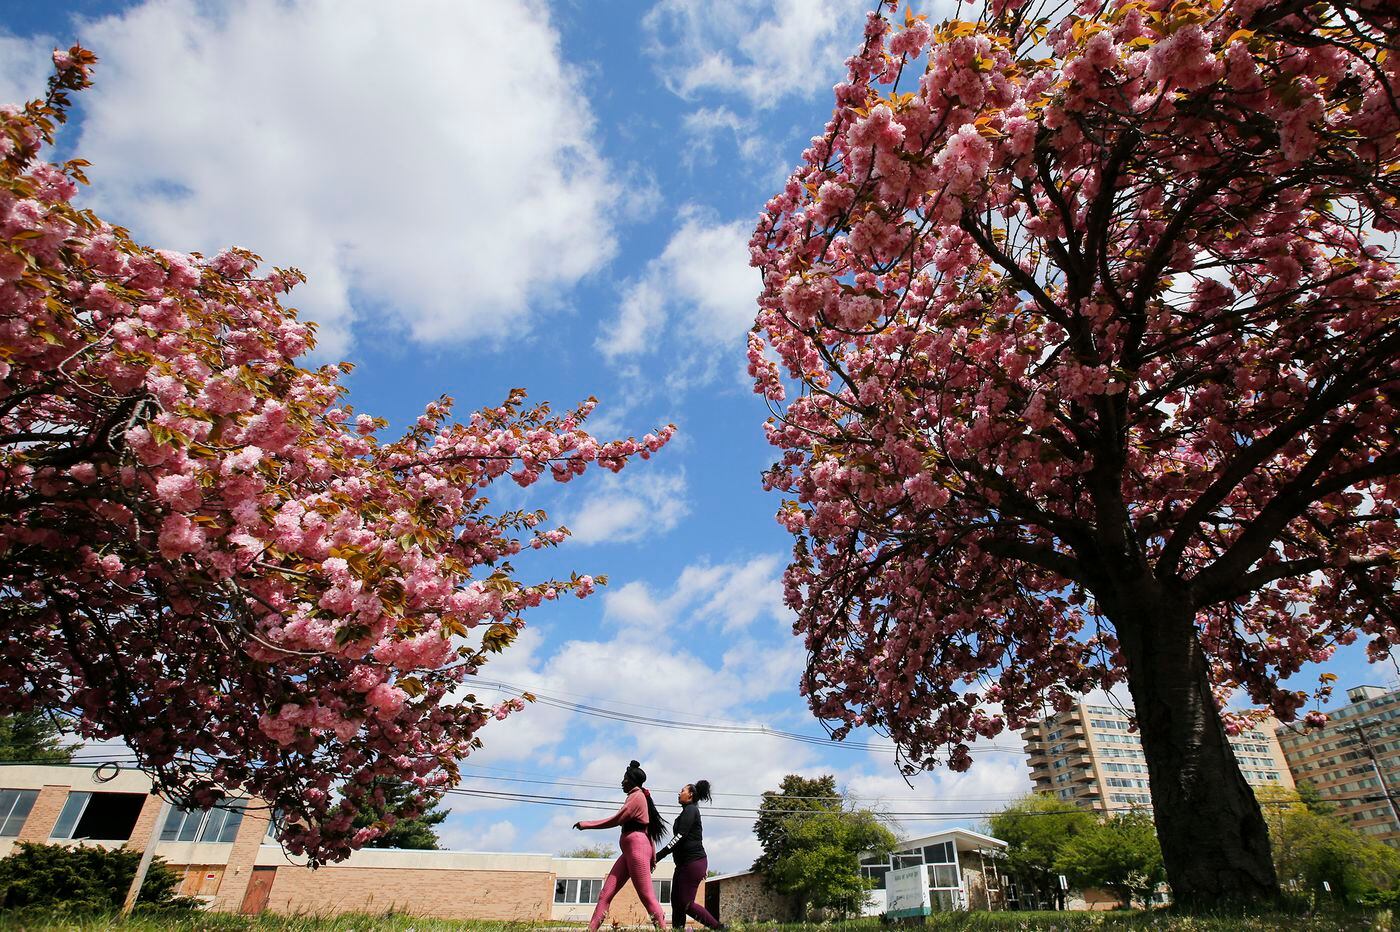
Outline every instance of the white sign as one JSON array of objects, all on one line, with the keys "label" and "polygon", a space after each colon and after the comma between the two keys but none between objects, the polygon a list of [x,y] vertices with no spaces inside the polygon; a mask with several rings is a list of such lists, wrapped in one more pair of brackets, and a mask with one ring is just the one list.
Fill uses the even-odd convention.
[{"label": "white sign", "polygon": [[1069,889],[1066,875],[1062,874],[1058,875],[1059,885],[1060,889],[1066,891]]},{"label": "white sign", "polygon": [[904,918],[916,916],[927,916],[931,912],[929,894],[928,869],[926,864],[889,871],[886,876],[886,915],[895,918]]}]

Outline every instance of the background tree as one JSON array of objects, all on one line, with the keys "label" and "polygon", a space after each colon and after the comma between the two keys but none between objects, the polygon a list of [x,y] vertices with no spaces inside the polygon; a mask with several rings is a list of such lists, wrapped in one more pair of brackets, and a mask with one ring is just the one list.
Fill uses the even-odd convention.
[{"label": "background tree", "polygon": [[1124,812],[1093,821],[1087,828],[1066,841],[1057,856],[1055,867],[1076,889],[1095,888],[1105,889],[1117,894],[1125,907],[1131,907],[1135,898],[1145,906],[1150,906],[1152,896],[1158,885],[1166,879],[1160,848],[1151,816],[1143,812]]},{"label": "background tree", "polygon": [[58,763],[70,762],[76,745],[65,744],[60,728],[50,715],[40,710],[28,710],[0,716],[0,760]]},{"label": "background tree", "polygon": [[[1351,903],[1378,892],[1400,891],[1400,852],[1379,840],[1360,833],[1335,812],[1335,805],[1317,802],[1317,791],[1309,785],[1302,792],[1274,789],[1266,795],[1261,792],[1269,825],[1276,868],[1280,880],[1287,888]],[[1324,881],[1330,885],[1330,894],[1323,886]]]},{"label": "background tree", "polygon": [[868,855],[888,858],[898,841],[873,812],[866,810],[828,810],[790,815],[782,824],[785,838],[765,875],[765,881],[770,888],[794,898],[807,915],[819,910],[828,916],[847,917],[859,913],[875,884],[860,872],[860,857]]},{"label": "background tree", "polygon": [[603,859],[611,859],[617,856],[617,849],[604,843],[591,846],[580,846],[560,853],[559,857],[574,858]]},{"label": "background tree", "polygon": [[526,487],[547,476],[565,482],[595,465],[614,471],[661,448],[672,428],[637,439],[601,443],[581,427],[595,402],[558,415],[546,405],[527,406],[523,391],[454,423],[448,398],[433,402],[399,439],[381,437],[386,422],[348,407],[341,378],[349,365],[304,368],[296,360],[314,346],[314,330],[280,299],[302,276],[291,270],[260,270],[254,255],[235,248],[212,258],[145,247],[120,227],[72,204],[86,163],[50,164],[39,158],[96,59],[76,46],[56,53],[47,96],[22,108],[0,108],[0,715],[41,707],[73,718],[82,738],[124,738],[160,790],[188,808],[207,808],[230,792],[257,796],[277,807],[283,843],[315,862],[344,856],[380,831],[353,825],[364,795],[382,778],[415,787],[407,806],[420,811],[457,777],[457,760],[479,745],[480,727],[524,706],[519,698],[488,708],[472,695],[469,678],[516,637],[527,610],[568,593],[586,597],[601,580],[585,575],[521,582],[509,560],[523,549],[557,545],[568,535],[538,511],[493,511],[483,492],[501,478]]},{"label": "background tree", "polygon": [[988,830],[991,835],[1006,842],[1007,868],[1025,884],[1032,884],[1043,900],[1055,902],[1058,908],[1064,909],[1064,895],[1058,884],[1058,862],[1064,847],[1078,836],[1094,827],[1098,821],[1093,814],[1068,801],[1061,800],[1050,794],[1032,793],[1014,803],[988,820]]},{"label": "background tree", "polygon": [[355,815],[352,825],[355,829],[376,828],[382,833],[365,843],[367,847],[404,849],[436,850],[440,847],[436,827],[446,819],[450,812],[439,808],[438,800],[433,800],[421,811],[413,808],[413,799],[417,795],[413,786],[400,783],[391,783],[381,787],[382,796],[378,793],[366,798]]},{"label": "background tree", "polygon": [[931,25],[910,15],[900,30],[873,13],[826,130],[761,218],[750,247],[764,278],[749,367],[774,412],[767,434],[783,454],[764,482],[789,494],[778,519],[798,537],[785,588],[810,655],[803,691],[839,738],[860,725],[890,733],[906,769],[970,765],[969,740],[997,735],[1093,689],[1126,681],[1135,705],[1166,868],[1178,903],[1196,905],[1277,895],[1265,823],[1230,748],[1214,691],[1236,689],[1290,721],[1309,697],[1279,682],[1361,636],[1380,658],[1399,637],[1397,392],[1400,375],[1400,298],[1393,233],[1400,225],[1400,91],[1393,45],[1400,19],[1395,3],[1193,0],[1069,5],[993,0],[976,20]]},{"label": "background tree", "polygon": [[1336,805],[1326,800],[1316,786],[1308,781],[1297,781],[1294,791],[1299,801],[1311,812],[1318,815],[1327,815],[1336,811]]},{"label": "background tree", "polygon": [[785,851],[792,840],[787,828],[789,816],[807,812],[835,812],[843,809],[843,796],[838,792],[834,775],[823,775],[813,779],[791,774],[784,777],[777,791],[765,791],[762,795],[754,831],[762,850],[750,869],[768,877],[777,858]]}]

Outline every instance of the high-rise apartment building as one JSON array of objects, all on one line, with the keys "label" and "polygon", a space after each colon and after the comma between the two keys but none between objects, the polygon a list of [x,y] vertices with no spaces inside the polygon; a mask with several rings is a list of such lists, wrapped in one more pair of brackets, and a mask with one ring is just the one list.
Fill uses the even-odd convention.
[{"label": "high-rise apartment building", "polygon": [[1295,782],[1308,782],[1361,832],[1400,847],[1400,817],[1396,811],[1400,780],[1400,690],[1358,685],[1347,691],[1348,705],[1329,711],[1329,723],[1321,729],[1309,728],[1300,723],[1278,726],[1277,735]]},{"label": "high-rise apartment building", "polygon": [[[1022,730],[1034,788],[1093,809],[1110,810],[1136,805],[1151,806],[1148,771],[1139,736],[1131,727],[1131,708],[1080,703],[1066,712],[1050,715]],[[1274,733],[1273,719],[1230,739],[1244,776],[1251,785],[1293,787],[1293,781]]]}]

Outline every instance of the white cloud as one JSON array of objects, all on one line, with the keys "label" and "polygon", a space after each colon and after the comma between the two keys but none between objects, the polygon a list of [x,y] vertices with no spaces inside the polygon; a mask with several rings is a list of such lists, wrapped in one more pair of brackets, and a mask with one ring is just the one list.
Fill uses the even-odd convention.
[{"label": "white cloud", "polygon": [[45,96],[47,76],[52,72],[51,52],[57,43],[48,36],[20,38],[0,31],[0,104],[21,104]]},{"label": "white cloud", "polygon": [[700,610],[698,615],[719,620],[722,629],[727,632],[746,627],[762,615],[767,614],[773,617],[783,617],[783,586],[778,576],[781,571],[781,562],[775,555],[755,559],[729,572]]},{"label": "white cloud", "polygon": [[1030,791],[1031,785],[1023,760],[1020,756],[986,755],[976,759],[972,767],[964,773],[942,770],[916,775],[909,784],[888,764],[888,757],[874,757],[863,766],[843,768],[836,771],[838,782],[854,804],[892,815],[897,834],[910,838],[931,833],[945,827],[960,826],[975,828],[987,819],[986,813],[1001,810],[1013,799]]},{"label": "white cloud", "polygon": [[692,204],[680,212],[681,223],[661,254],[649,262],[639,278],[626,285],[617,319],[603,329],[596,344],[608,359],[646,352],[658,345],[658,335],[668,320],[684,334],[687,345],[733,348],[752,325],[756,310],[756,299],[761,288],[758,272],[750,267],[748,244],[752,231],[749,221],[720,222]]},{"label": "white cloud", "polygon": [[669,89],[687,100],[704,91],[716,91],[740,96],[758,110],[773,107],[789,96],[806,96],[831,86],[843,74],[843,59],[857,51],[861,39],[863,16],[869,4],[860,0],[777,0],[776,4],[755,0],[659,0],[642,21],[651,38],[650,50]]},{"label": "white cloud", "polygon": [[[660,719],[731,725],[722,730],[694,730],[596,718],[539,703],[482,732],[486,748],[467,759],[464,772],[490,775],[477,765],[525,768],[518,776],[561,781],[534,791],[568,797],[609,800],[621,795],[611,791],[628,759],[637,758],[649,772],[649,784],[665,817],[677,812],[670,794],[686,782],[708,778],[720,795],[706,818],[706,844],[713,869],[745,869],[759,852],[749,814],[726,819],[719,807],[754,808],[762,791],[777,787],[784,775],[833,773],[856,802],[889,813],[962,812],[948,818],[903,817],[898,828],[911,837],[945,824],[978,825],[983,811],[998,809],[1030,787],[1021,755],[974,751],[975,767],[965,775],[942,771],[915,777],[911,789],[893,769],[891,753],[798,743],[742,730],[747,724],[820,735],[820,731],[793,698],[806,653],[801,641],[789,635],[790,614],[781,602],[781,557],[764,553],[746,560],[688,565],[667,587],[634,580],[608,588],[604,597],[605,634],[598,639],[549,640],[539,628],[526,628],[517,644],[483,668],[482,680],[499,680],[552,697]],[[568,828],[575,820],[603,814],[583,807],[549,811],[523,831],[516,840],[516,850],[559,851],[584,843],[612,841],[613,834],[580,835]],[[495,804],[449,797],[461,809],[478,813]],[[701,656],[700,649],[717,638],[725,645],[721,656]],[[859,739],[884,743],[878,736],[862,734]]]},{"label": "white cloud", "polygon": [[663,602],[659,602],[645,583],[638,581],[632,581],[617,589],[607,592],[605,599],[607,617],[625,626],[647,628],[654,628],[666,622],[669,616],[668,608]]},{"label": "white cloud", "polygon": [[790,167],[786,165],[784,147],[773,140],[763,131],[764,123],[759,117],[741,117],[728,107],[721,106],[712,108],[703,107],[686,113],[681,127],[695,142],[683,155],[684,164],[691,167],[700,162],[708,163],[712,160],[716,139],[726,136],[731,139],[742,159],[748,163],[776,163],[782,173],[778,178],[779,184]]},{"label": "white cloud", "polygon": [[690,511],[686,496],[687,482],[683,471],[671,474],[652,472],[636,475],[629,473],[625,478],[611,474],[604,478],[602,491],[590,498],[566,524],[572,532],[572,540],[584,544],[633,542],[672,530]]},{"label": "white cloud", "polygon": [[710,625],[730,634],[746,627],[765,617],[786,627],[790,622],[788,611],[784,605],[781,579],[782,561],[774,554],[756,556],[744,562],[714,564],[704,561],[689,565],[682,570],[669,595],[658,597],[644,581],[632,581],[604,595],[605,617],[626,626],[648,626],[660,631],[679,626]]},{"label": "white cloud", "polygon": [[579,77],[564,62],[546,4],[537,0],[479,4],[421,0],[407,16],[401,7],[367,0],[258,0],[217,7],[188,0],[151,0],[135,8],[83,26],[84,38],[102,58],[94,89],[85,93],[85,121],[78,150],[91,161],[99,208],[162,246],[212,251],[234,243],[309,273],[310,283],[292,296],[305,315],[322,323],[323,352],[343,352],[352,321],[406,329],[418,340],[496,338],[517,330],[540,311],[563,303],[561,293],[606,262],[616,248],[611,219],[621,186],[597,149],[591,112]]},{"label": "white cloud", "polygon": [[438,830],[440,847],[447,850],[470,851],[504,851],[509,852],[518,850],[516,844],[519,833],[517,827],[509,820],[496,821],[483,828],[478,827],[473,821],[450,816]]}]

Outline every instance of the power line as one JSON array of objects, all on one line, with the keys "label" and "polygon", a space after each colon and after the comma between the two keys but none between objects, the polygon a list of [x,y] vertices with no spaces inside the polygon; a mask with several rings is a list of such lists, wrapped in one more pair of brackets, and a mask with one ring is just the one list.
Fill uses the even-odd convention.
[{"label": "power line", "polygon": [[[522,804],[591,810],[615,811],[619,805],[618,801],[545,794],[526,794],[507,790],[467,787],[457,787],[443,791],[447,795]],[[931,822],[959,818],[978,818],[999,815],[1007,810],[967,809],[963,810],[922,810],[883,812],[875,811],[876,815],[904,822]],[[708,806],[705,817],[749,821],[764,813],[775,815],[815,815],[824,811],[809,809],[767,809],[737,806]],[[1077,809],[1058,811],[1025,811],[1017,815],[1028,817],[1075,815],[1087,812],[1091,814],[1143,811],[1144,806],[1121,806],[1098,809]],[[1389,794],[1326,795],[1325,802],[1375,802],[1389,799]],[[29,759],[0,759],[2,766],[40,765],[59,766],[81,766],[95,762],[70,763]],[[877,801],[931,801],[952,802],[990,799],[994,797],[907,797],[900,800],[885,798]],[[1257,801],[1261,808],[1281,808],[1301,804],[1295,800]],[[805,800],[834,800],[842,797],[786,797],[775,793],[778,799]],[[132,761],[107,758],[101,762],[121,766]],[[596,785],[559,783],[555,785],[574,785],[583,788],[602,788]],[[732,796],[752,796],[748,794],[721,794]]]},{"label": "power line", "polygon": [[[712,790],[711,795],[717,797],[749,799],[760,799],[769,793],[784,799],[808,801],[828,801],[852,798],[863,803],[873,803],[894,801],[907,802],[939,802],[960,800],[993,801],[1012,800],[1023,794],[1008,794],[985,796],[920,797],[916,796],[884,797],[869,797],[850,794],[847,798],[840,795],[810,796],[792,796],[772,790],[742,793],[718,792]],[[463,775],[463,780],[482,780],[596,789],[615,789],[619,784],[582,781],[533,779],[515,777],[503,777],[479,775]],[[673,789],[659,788],[652,790],[653,795],[676,793],[678,788]]]},{"label": "power line", "polygon": [[[480,685],[520,697],[530,695],[540,704],[585,715],[623,723],[690,731],[729,734],[750,734],[771,737],[826,747],[836,747],[856,750],[896,752],[898,748],[893,742],[839,741],[831,738],[786,731],[766,725],[756,725],[716,719],[667,719],[579,703],[500,681],[478,681]],[[1025,748],[1000,745],[973,745],[974,750],[1001,753],[1025,754]]]},{"label": "power line", "polygon": [[[615,810],[619,804],[615,801],[537,794],[525,794],[503,791],[456,788],[446,792],[452,795],[570,808]],[[937,821],[955,818],[989,817],[1002,814],[1005,810],[970,810],[929,810],[874,813],[877,815],[903,821]],[[709,807],[704,814],[704,818],[720,818],[750,820],[763,813],[774,815],[821,815],[823,810],[801,809],[782,810],[735,807]],[[1101,809],[1078,809],[1059,811],[1028,811],[1017,814],[1028,817],[1045,817],[1143,811],[1143,806],[1120,806]],[[1259,801],[1261,806],[1277,807],[1295,805],[1292,801]]]}]

